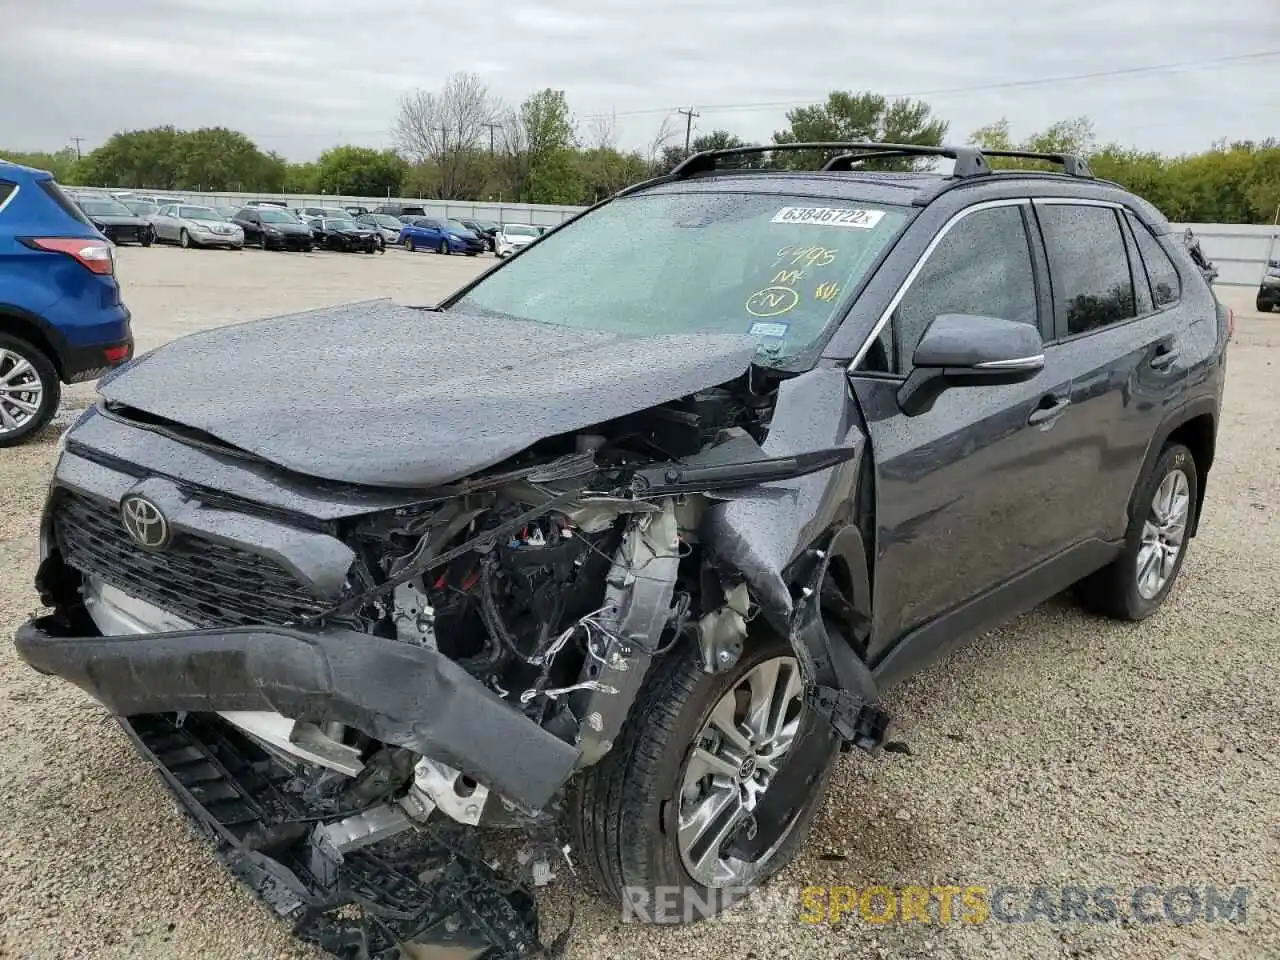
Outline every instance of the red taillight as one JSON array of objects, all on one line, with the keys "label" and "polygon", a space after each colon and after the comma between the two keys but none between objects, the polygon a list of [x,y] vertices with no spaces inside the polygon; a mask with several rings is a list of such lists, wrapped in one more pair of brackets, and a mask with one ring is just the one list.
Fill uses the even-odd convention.
[{"label": "red taillight", "polygon": [[114,259],[113,250],[110,244],[100,240],[73,238],[30,238],[25,241],[28,245],[38,249],[65,254],[75,259],[92,272],[101,275],[111,275],[114,271]]},{"label": "red taillight", "polygon": [[114,364],[127,358],[129,353],[129,346],[123,346],[109,347],[104,350],[104,356],[107,362]]}]

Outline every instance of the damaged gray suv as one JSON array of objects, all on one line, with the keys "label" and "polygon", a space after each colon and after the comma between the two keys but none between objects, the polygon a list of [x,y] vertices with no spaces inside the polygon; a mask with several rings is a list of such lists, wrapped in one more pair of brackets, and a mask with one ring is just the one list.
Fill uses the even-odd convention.
[{"label": "damaged gray suv", "polygon": [[[540,948],[531,885],[574,870],[654,920],[680,920],[720,910],[783,866],[803,840],[839,751],[881,749],[890,729],[880,692],[956,644],[1070,587],[1091,610],[1135,621],[1167,599],[1201,515],[1219,418],[1231,318],[1158,211],[1068,156],[1037,155],[1063,172],[994,172],[978,149],[865,144],[796,144],[821,170],[731,169],[742,150],[706,152],[581,214],[431,309],[374,301],[200,332],[144,355],[99,381],[100,400],[67,432],[45,512],[38,588],[49,611],[20,628],[16,646],[30,666],[76,683],[113,712],[240,877],[304,935],[342,957],[419,956],[422,944],[463,944],[488,957],[524,956]],[[524,831],[523,874],[510,882],[481,857],[476,837],[486,825]],[[950,173],[865,171],[867,159],[950,161]]]}]

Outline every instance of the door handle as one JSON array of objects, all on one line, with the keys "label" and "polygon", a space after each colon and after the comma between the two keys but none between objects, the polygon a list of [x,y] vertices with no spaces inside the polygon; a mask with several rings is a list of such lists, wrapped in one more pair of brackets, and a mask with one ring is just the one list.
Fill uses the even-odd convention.
[{"label": "door handle", "polygon": [[1149,361],[1149,366],[1154,369],[1158,370],[1162,370],[1167,368],[1175,362],[1179,355],[1179,351],[1175,347],[1164,345],[1158,345],[1155,353]]},{"label": "door handle", "polygon": [[1064,396],[1045,395],[1037,407],[1029,416],[1027,421],[1029,425],[1038,425],[1047,423],[1057,418],[1071,404],[1070,397]]}]

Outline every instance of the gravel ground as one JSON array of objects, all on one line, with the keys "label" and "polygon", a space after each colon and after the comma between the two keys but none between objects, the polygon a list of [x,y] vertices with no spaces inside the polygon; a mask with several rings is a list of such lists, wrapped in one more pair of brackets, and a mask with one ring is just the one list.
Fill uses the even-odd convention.
[{"label": "gravel ground", "polygon": [[[1034,885],[1114,886],[1124,913],[1130,892],[1141,886],[1250,887],[1246,923],[916,923],[869,924],[852,912],[841,925],[797,923],[796,903],[773,915],[742,909],[730,921],[661,929],[624,923],[572,881],[543,896],[546,933],[552,935],[577,911],[570,957],[1114,958],[1127,960],[1280,956],[1280,925],[1275,886],[1280,848],[1280,639],[1280,320],[1248,316],[1248,292],[1227,295],[1238,308],[1225,413],[1200,536],[1193,542],[1177,591],[1161,614],[1138,627],[1091,619],[1059,599],[990,634],[892,693],[891,706],[913,754],[841,758],[825,808],[801,857],[769,888],[779,897],[792,885],[1016,887],[1019,908]],[[317,957],[225,875],[113,723],[80,691],[24,668],[7,643],[0,649],[0,931],[0,957],[230,960]],[[141,350],[203,326],[393,293],[406,302],[432,302],[490,262],[393,251],[382,257],[126,249],[119,265]],[[29,583],[35,564],[37,519],[54,459],[54,427],[40,441],[0,453],[0,630],[5,636],[39,604]],[[83,407],[92,391],[70,390],[66,407]]]}]

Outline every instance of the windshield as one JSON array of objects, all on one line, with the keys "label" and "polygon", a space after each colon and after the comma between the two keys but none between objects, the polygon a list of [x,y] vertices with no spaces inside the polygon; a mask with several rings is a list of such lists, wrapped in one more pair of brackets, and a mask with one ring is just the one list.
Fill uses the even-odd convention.
[{"label": "windshield", "polygon": [[841,200],[819,200],[756,194],[646,194],[621,198],[527,248],[520,256],[486,277],[455,305],[461,310],[475,310],[558,325],[632,335],[687,333],[744,333],[760,343],[760,363],[777,364],[803,353],[820,337],[845,300],[908,220],[904,209]]},{"label": "windshield", "polygon": [[343,231],[356,230],[357,227],[353,220],[340,218],[333,218],[324,220],[324,225],[326,229]]},{"label": "windshield", "polygon": [[134,216],[129,208],[120,202],[108,200],[84,200],[80,202],[81,209],[89,216],[118,216],[129,217]]},{"label": "windshield", "polygon": [[451,219],[445,220],[445,225],[448,230],[459,233],[468,233],[470,232],[469,228],[459,221]]},{"label": "windshield", "polygon": [[399,230],[404,224],[395,217],[383,214],[381,215],[372,215],[371,219],[378,225],[388,229]]},{"label": "windshield", "polygon": [[503,229],[503,233],[508,236],[514,236],[535,237],[539,235],[535,229],[531,226],[519,225],[512,225],[508,224]]},{"label": "windshield", "polygon": [[144,201],[129,201],[125,204],[133,214],[144,217],[154,214],[158,208],[154,204]]},{"label": "windshield", "polygon": [[273,223],[294,224],[298,223],[297,217],[278,209],[273,209],[262,207],[257,211],[262,222],[267,223]]},{"label": "windshield", "polygon": [[480,229],[488,231],[489,230],[497,230],[499,225],[494,222],[485,220],[477,220],[475,222]]},{"label": "windshield", "polygon": [[202,221],[223,221],[225,218],[213,208],[197,206],[182,206],[179,210],[179,218]]}]

